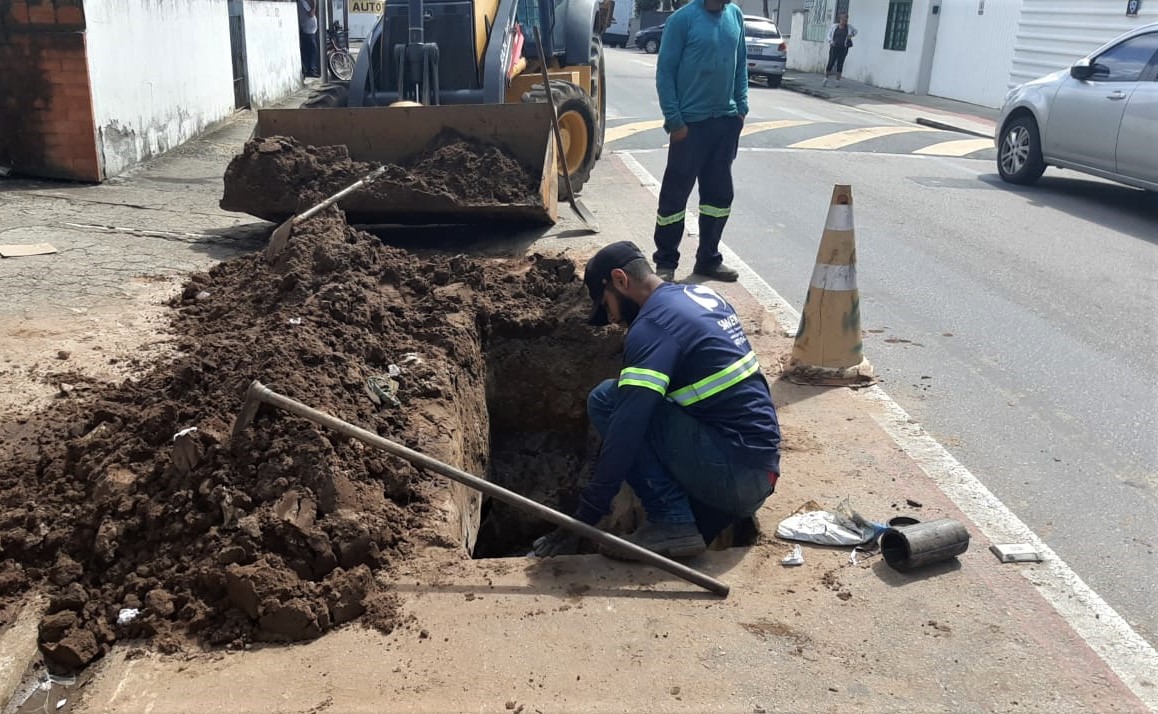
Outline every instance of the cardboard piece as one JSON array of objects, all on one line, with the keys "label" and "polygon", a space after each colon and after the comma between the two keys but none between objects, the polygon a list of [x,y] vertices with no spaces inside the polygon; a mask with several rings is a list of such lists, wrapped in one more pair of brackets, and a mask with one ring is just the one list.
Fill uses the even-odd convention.
[{"label": "cardboard piece", "polygon": [[37,244],[18,244],[0,245],[0,257],[6,258],[17,257],[22,257],[56,253],[57,251],[51,244],[45,243],[39,243]]}]

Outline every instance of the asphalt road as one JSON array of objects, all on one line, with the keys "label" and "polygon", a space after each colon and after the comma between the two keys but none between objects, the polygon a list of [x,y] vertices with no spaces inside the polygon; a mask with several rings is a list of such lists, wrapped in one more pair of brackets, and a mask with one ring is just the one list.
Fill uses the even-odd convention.
[{"label": "asphalt road", "polygon": [[[859,283],[866,351],[891,396],[1041,537],[1152,645],[1158,645],[1158,336],[1158,197],[1056,168],[1030,189],[1008,186],[997,177],[991,146],[957,143],[969,136],[919,127],[792,92],[752,86],[748,126],[734,170],[736,197],[724,241],[799,310],[805,297],[834,183],[850,183],[854,191]],[[663,176],[666,141],[654,89],[654,57],[632,50],[608,50],[609,151],[628,150],[657,179]]]}]

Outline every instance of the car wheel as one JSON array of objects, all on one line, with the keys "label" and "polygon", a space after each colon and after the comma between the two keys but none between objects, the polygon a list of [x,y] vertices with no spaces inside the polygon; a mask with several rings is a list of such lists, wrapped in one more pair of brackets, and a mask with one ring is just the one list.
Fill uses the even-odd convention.
[{"label": "car wheel", "polygon": [[646,53],[650,54],[654,54],[658,53],[659,48],[659,44],[657,40],[653,39],[648,39],[645,44],[644,49]]},{"label": "car wheel", "polygon": [[780,87],[782,80],[782,75],[776,74],[770,74],[766,76],[766,81],[769,88],[776,88]]},{"label": "car wheel", "polygon": [[1045,165],[1041,150],[1040,136],[1036,122],[1031,116],[1022,115],[1016,117],[1007,124],[1003,130],[998,152],[997,165],[1000,177],[1010,183],[1027,185],[1035,182],[1044,173]]}]

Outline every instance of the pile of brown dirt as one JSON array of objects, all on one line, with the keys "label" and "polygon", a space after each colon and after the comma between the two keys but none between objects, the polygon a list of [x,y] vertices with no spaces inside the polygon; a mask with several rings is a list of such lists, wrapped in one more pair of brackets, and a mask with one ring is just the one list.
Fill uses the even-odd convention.
[{"label": "pile of brown dirt", "polygon": [[[53,408],[0,429],[10,446],[0,456],[0,606],[40,587],[52,597],[40,630],[42,652],[54,666],[76,669],[99,657],[116,639],[148,638],[163,651],[180,649],[193,639],[212,646],[309,639],[368,612],[370,623],[390,630],[398,613],[375,577],[419,549],[432,546],[461,550],[457,525],[445,522],[446,483],[404,462],[284,413],[263,409],[250,429],[232,444],[227,437],[247,386],[254,378],[285,394],[479,475],[488,472],[491,434],[487,398],[506,400],[545,429],[583,430],[583,396],[597,379],[614,374],[618,337],[593,334],[583,323],[588,304],[572,263],[562,258],[486,259],[409,253],[349,227],[334,208],[299,227],[285,252],[272,266],[256,255],[226,261],[207,273],[193,275],[173,305],[179,357],[140,378],[62,398]],[[501,347],[523,340],[542,343],[567,361],[513,365],[519,351]],[[526,381],[527,391],[493,394],[496,359],[506,367],[508,387]],[[397,401],[370,398],[366,380],[378,375]],[[567,462],[571,481],[579,477],[583,464]]]},{"label": "pile of brown dirt", "polygon": [[[539,172],[533,167],[522,166],[505,148],[466,137],[449,129],[445,129],[426,146],[400,165],[388,165],[385,174],[359,193],[357,199],[362,204],[400,205],[412,203],[424,206],[483,206],[538,203]],[[301,211],[372,172],[378,165],[352,160],[346,146],[307,146],[292,138],[276,136],[248,141],[241,152],[231,160],[224,177],[223,209],[263,215],[288,214]]]}]

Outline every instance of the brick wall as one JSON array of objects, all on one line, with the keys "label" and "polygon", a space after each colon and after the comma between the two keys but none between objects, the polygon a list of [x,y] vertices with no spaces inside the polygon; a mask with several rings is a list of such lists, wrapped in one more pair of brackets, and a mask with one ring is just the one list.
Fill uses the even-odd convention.
[{"label": "brick wall", "polygon": [[102,169],[97,150],[95,125],[85,40],[85,23],[82,0],[0,0],[0,85],[0,164],[21,174],[87,181],[101,181]]}]

